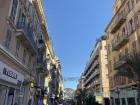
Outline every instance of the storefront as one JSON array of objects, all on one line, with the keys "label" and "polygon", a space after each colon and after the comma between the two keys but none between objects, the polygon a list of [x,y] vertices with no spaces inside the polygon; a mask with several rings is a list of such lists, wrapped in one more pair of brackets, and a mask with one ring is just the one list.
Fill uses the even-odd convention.
[{"label": "storefront", "polygon": [[24,80],[24,75],[23,75],[12,68],[6,64],[0,61],[0,102],[1,100],[0,105],[22,105],[23,95],[24,89],[22,88],[22,84]]},{"label": "storefront", "polygon": [[130,89],[132,88],[128,88],[124,89],[120,89],[120,92],[119,93],[114,91],[111,92],[111,105],[137,105],[137,91],[135,90]]}]

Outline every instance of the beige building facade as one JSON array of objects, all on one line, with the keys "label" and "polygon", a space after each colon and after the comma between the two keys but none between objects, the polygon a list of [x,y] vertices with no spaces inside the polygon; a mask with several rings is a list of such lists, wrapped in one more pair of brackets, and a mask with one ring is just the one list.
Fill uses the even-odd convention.
[{"label": "beige building facade", "polygon": [[140,27],[139,29],[140,23],[140,0],[116,0],[113,6],[113,11],[114,15],[111,20],[105,31],[106,31],[107,35],[108,59],[109,74],[110,90],[111,95],[112,105],[129,105],[129,104],[133,105],[137,105],[137,92],[136,90],[132,90],[131,86],[134,85],[133,81],[128,78],[126,78],[122,76],[117,76],[115,75],[119,67],[123,67],[123,63],[121,62],[126,55],[134,53],[140,51]]},{"label": "beige building facade", "polygon": [[108,101],[109,101],[110,95],[109,90],[109,86],[108,69],[107,55],[106,42],[106,36],[104,36],[100,38],[97,42],[95,48],[92,53],[90,57],[89,61],[86,66],[86,68],[83,74],[84,78],[85,78],[84,81],[84,87],[87,89],[92,89],[94,93],[93,93],[96,97],[96,101],[98,101],[100,103],[104,103]]},{"label": "beige building facade", "polygon": [[30,11],[31,10],[35,10],[34,9],[31,3],[32,2],[26,1],[28,2],[23,2],[23,0],[0,0],[0,13],[1,11],[0,18],[0,22],[1,26],[0,31],[0,78],[0,100],[2,100],[1,105],[13,105],[17,103],[21,105],[26,105],[30,103],[30,105],[34,104],[35,102],[34,93],[35,95],[34,90],[31,86],[31,81],[34,83],[36,80],[36,66],[35,68],[36,62],[37,47],[36,44],[36,38],[33,33],[33,26],[31,21],[33,17],[32,18],[31,14],[25,9],[31,7]]},{"label": "beige building facade", "polygon": [[80,77],[79,82],[77,86],[77,89],[82,89],[83,91],[84,87],[84,83],[85,75],[84,77],[83,72]]},{"label": "beige building facade", "polygon": [[16,103],[19,105],[35,105],[40,98],[43,100],[44,97],[44,104],[47,104],[46,96],[48,93],[48,88],[52,88],[47,85],[48,79],[45,78],[50,76],[49,66],[52,64],[49,62],[54,62],[56,61],[56,57],[52,47],[53,47],[50,40],[46,23],[43,9],[42,2],[41,0],[0,0],[0,22],[1,26],[0,31],[0,101],[1,99],[0,105],[15,105]]}]

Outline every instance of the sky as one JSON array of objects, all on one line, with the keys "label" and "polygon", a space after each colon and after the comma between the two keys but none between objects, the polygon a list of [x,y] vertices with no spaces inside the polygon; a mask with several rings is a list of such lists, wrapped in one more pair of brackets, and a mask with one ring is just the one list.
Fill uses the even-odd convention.
[{"label": "sky", "polygon": [[[55,53],[58,57],[61,63],[62,69],[62,74],[64,78],[75,77],[80,77],[81,73],[84,72],[85,67],[87,63],[91,53],[94,48],[96,41],[100,36],[105,34],[104,31],[106,27],[111,19],[112,15],[112,6],[114,2],[114,0],[43,0],[44,9],[48,27],[48,33],[52,40]],[[64,81],[64,84],[65,88],[71,88],[76,89],[76,88],[78,81]]]}]

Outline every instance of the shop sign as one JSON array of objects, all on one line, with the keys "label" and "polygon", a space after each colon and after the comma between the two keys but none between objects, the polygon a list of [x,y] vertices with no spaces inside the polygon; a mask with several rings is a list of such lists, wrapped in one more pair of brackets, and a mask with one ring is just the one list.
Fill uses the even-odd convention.
[{"label": "shop sign", "polygon": [[7,81],[11,83],[13,83],[17,85],[18,85],[20,81],[21,84],[24,80],[24,76],[20,73],[10,67],[4,63],[0,61],[0,79]]},{"label": "shop sign", "polygon": [[100,96],[96,96],[96,102],[101,103],[103,102],[103,98]]},{"label": "shop sign", "polygon": [[10,77],[14,79],[17,79],[17,74],[9,70],[7,69],[9,68],[4,67],[3,72],[3,74]]}]

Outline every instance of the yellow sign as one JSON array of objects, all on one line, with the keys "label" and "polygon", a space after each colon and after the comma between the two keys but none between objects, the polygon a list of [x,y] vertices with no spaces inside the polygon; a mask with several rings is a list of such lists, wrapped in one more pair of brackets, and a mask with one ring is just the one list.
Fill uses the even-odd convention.
[{"label": "yellow sign", "polygon": [[96,101],[100,103],[104,102],[103,101],[102,97],[100,96],[96,96]]}]

